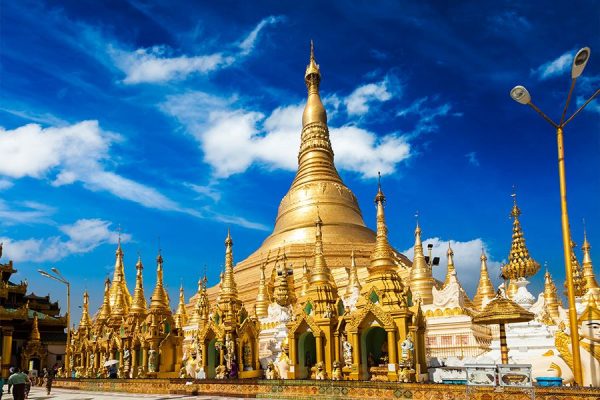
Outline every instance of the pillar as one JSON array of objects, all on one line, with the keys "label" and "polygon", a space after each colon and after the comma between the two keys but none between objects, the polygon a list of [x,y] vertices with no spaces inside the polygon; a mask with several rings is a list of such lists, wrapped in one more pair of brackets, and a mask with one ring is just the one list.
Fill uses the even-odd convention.
[{"label": "pillar", "polygon": [[502,363],[504,364],[508,364],[508,350],[506,338],[505,324],[501,323],[500,326],[500,339],[501,355]]},{"label": "pillar", "polygon": [[334,359],[335,361],[339,361],[341,360],[340,347],[340,341],[339,332],[335,332],[334,335]]},{"label": "pillar", "polygon": [[317,358],[316,362],[318,363],[320,362],[324,362],[323,357],[322,337],[319,335],[320,336],[316,336],[316,358]]},{"label": "pillar", "polygon": [[13,327],[3,327],[2,330],[2,355],[1,376],[5,378],[8,377],[11,360],[12,352],[12,343]]},{"label": "pillar", "polygon": [[131,372],[130,376],[133,378],[136,377],[138,364],[138,354],[137,347],[133,347],[131,350]]},{"label": "pillar", "polygon": [[204,368],[205,372],[207,372],[208,360],[208,345],[205,339],[202,343],[202,365]]},{"label": "pillar", "polygon": [[145,347],[143,347],[142,350],[142,366],[144,371],[147,371],[148,369],[147,365],[148,363],[148,349]]},{"label": "pillar", "polygon": [[397,345],[395,336],[395,332],[390,330],[391,331],[387,331],[388,351],[389,360],[388,361],[389,364],[396,364],[397,362]]}]

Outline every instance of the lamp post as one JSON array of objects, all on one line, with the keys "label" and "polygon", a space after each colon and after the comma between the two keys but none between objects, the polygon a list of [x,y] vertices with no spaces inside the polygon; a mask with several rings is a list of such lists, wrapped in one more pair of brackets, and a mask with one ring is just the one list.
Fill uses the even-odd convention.
[{"label": "lamp post", "polygon": [[67,330],[67,338],[65,360],[65,370],[69,378],[70,376],[70,371],[72,366],[70,364],[70,338],[71,334],[70,325],[71,310],[70,303],[70,284],[57,268],[53,267],[51,268],[52,274],[40,269],[37,270],[41,275],[48,278],[53,279],[66,285],[67,289],[67,312],[66,316]]},{"label": "lamp post", "polygon": [[556,123],[532,103],[530,94],[524,86],[516,86],[510,92],[511,98],[521,104],[528,105],[556,129],[558,153],[558,163],[560,190],[563,245],[569,310],[569,323],[573,357],[574,379],[576,384],[582,385],[582,376],[578,329],[577,328],[577,318],[571,260],[570,229],[567,209],[565,164],[564,159],[564,151],[563,128],[593,100],[600,93],[600,89],[596,90],[594,94],[569,117],[565,120],[566,113],[571,100],[572,93],[577,79],[582,73],[590,57],[590,50],[587,46],[578,51],[573,60],[571,72],[571,85],[559,124]]}]

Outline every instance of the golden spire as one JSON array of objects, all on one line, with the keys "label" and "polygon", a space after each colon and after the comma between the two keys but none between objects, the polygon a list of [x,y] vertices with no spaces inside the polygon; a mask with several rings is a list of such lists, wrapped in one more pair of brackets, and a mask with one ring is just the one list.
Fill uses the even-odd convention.
[{"label": "golden spire", "polygon": [[410,274],[410,288],[414,299],[420,298],[422,300],[422,304],[432,304],[433,300],[432,289],[434,285],[434,280],[432,276],[432,272],[430,267],[427,263],[424,255],[421,237],[421,229],[417,220],[415,231],[414,258]]},{"label": "golden spire", "polygon": [[[576,247],[576,243],[570,238],[571,252],[571,268],[573,277],[574,293],[575,297],[581,297],[585,295],[586,291],[586,283],[581,266],[577,258],[575,251]],[[566,280],[565,282],[565,294],[566,292]]]},{"label": "golden spire", "polygon": [[147,311],[147,305],[144,292],[143,285],[143,277],[142,273],[143,269],[143,265],[141,260],[141,256],[138,256],[138,260],[136,264],[136,282],[132,304],[130,308],[130,314],[137,315],[145,315]]},{"label": "golden spire", "polygon": [[562,305],[557,293],[557,289],[547,268],[545,273],[544,288],[544,292],[543,292],[545,307],[553,321],[557,322],[560,318],[559,311],[559,307]]},{"label": "golden spire", "polygon": [[583,263],[582,261],[583,269],[583,277],[585,280],[585,284],[586,292],[593,288],[599,288],[598,284],[595,277],[590,251],[591,247],[587,239],[586,231],[584,228],[584,239],[582,247],[583,255]]},{"label": "golden spire", "polygon": [[450,281],[451,274],[452,275],[456,275],[456,272],[454,264],[453,257],[454,254],[449,241],[448,243],[447,258],[447,272],[444,283],[442,287],[446,287]]},{"label": "golden spire", "polygon": [[375,198],[375,202],[377,207],[377,225],[376,242],[371,255],[366,282],[363,286],[362,292],[366,297],[373,298],[372,291],[376,288],[379,292],[377,299],[381,307],[397,309],[399,307],[407,307],[406,297],[404,293],[404,287],[400,277],[397,272],[397,267],[392,249],[388,241],[384,210],[385,197],[382,190],[379,173],[378,191]]},{"label": "golden spire", "polygon": [[487,303],[493,299],[497,295],[489,276],[487,265],[487,258],[485,254],[483,247],[480,259],[481,261],[480,273],[480,277],[476,293],[473,299],[473,302],[476,309],[480,311],[484,308]]},{"label": "golden spire", "polygon": [[38,316],[37,312],[33,312],[33,320],[32,329],[30,337],[30,341],[34,342],[38,342],[41,340],[41,336],[39,331],[38,322]]},{"label": "golden spire", "polygon": [[354,250],[352,250],[351,257],[351,265],[348,271],[348,284],[346,288],[346,296],[350,296],[354,292],[360,293],[362,287],[359,280]]},{"label": "golden spire", "polygon": [[199,324],[208,320],[210,306],[206,290],[207,281],[206,274],[198,282],[198,288],[196,302],[193,314],[188,324]]},{"label": "golden spire", "polygon": [[150,311],[154,313],[163,313],[170,314],[171,312],[168,295],[163,285],[163,259],[160,250],[157,257],[157,263],[156,284],[153,292],[151,298],[150,307]]},{"label": "golden spire", "polygon": [[119,234],[118,245],[116,252],[116,258],[113,276],[112,284],[110,288],[110,304],[111,308],[117,308],[119,314],[123,309],[123,313],[127,313],[132,300],[129,292],[127,286],[124,273],[124,261],[123,263],[124,254],[121,245],[121,239]]},{"label": "golden spire", "polygon": [[301,293],[300,297],[302,297],[302,298],[306,296],[309,290],[310,286],[310,279],[311,273],[307,263],[306,259],[304,259],[303,268],[303,273]]},{"label": "golden spire", "polygon": [[219,296],[219,307],[223,312],[227,312],[232,318],[236,314],[241,305],[241,304],[237,296],[237,287],[234,276],[233,255],[233,243],[229,228],[225,242],[226,249],[225,254],[225,269],[222,278],[221,290]]},{"label": "golden spire", "polygon": [[185,303],[183,284],[182,283],[180,287],[179,298],[179,302],[174,319],[175,319],[175,326],[180,329],[187,325],[188,318]]},{"label": "golden spire", "polygon": [[287,258],[285,254],[285,247],[284,249],[283,256],[278,259],[275,267],[276,271],[274,286],[274,301],[281,306],[287,306],[292,303],[292,296],[289,284],[289,271],[286,264]]},{"label": "golden spire", "polygon": [[256,300],[256,314],[258,318],[264,318],[268,316],[268,307],[270,303],[267,284],[266,279],[265,269],[268,262],[269,256],[271,254],[268,254],[266,260],[261,264],[260,271],[260,277],[257,297]]},{"label": "golden spire", "polygon": [[100,323],[105,321],[109,319],[111,314],[110,299],[110,281],[108,276],[105,281],[105,287],[104,292],[103,303],[100,310],[95,322]]},{"label": "golden spire", "polygon": [[315,222],[316,229],[315,238],[314,265],[311,272],[310,281],[307,296],[313,299],[316,316],[322,316],[328,309],[333,307],[337,299],[337,288],[329,267],[328,267],[323,253],[322,230],[323,223],[317,209],[317,218]]},{"label": "golden spire", "polygon": [[519,217],[521,213],[516,201],[516,194],[513,192],[513,207],[511,211],[511,217],[513,218],[512,241],[511,248],[509,254],[509,262],[502,267],[502,277],[511,281],[508,287],[507,294],[512,299],[518,288],[514,281],[532,276],[540,269],[540,265],[530,256],[528,248],[526,247],[524,235],[520,224]]},{"label": "golden spire", "polygon": [[[310,60],[305,72],[305,81],[308,91],[308,96],[307,103],[304,110],[302,120],[303,128],[312,123],[320,123],[326,126],[327,122],[327,117],[325,109],[321,101],[319,91],[319,87],[321,76],[319,67],[315,60],[314,51],[314,45],[311,39],[310,56]],[[331,150],[330,145],[328,150]]]},{"label": "golden spire", "polygon": [[87,291],[88,290],[85,290],[83,295],[83,299],[82,314],[79,325],[79,329],[84,328],[90,328],[92,324],[91,319],[89,313],[89,295]]}]

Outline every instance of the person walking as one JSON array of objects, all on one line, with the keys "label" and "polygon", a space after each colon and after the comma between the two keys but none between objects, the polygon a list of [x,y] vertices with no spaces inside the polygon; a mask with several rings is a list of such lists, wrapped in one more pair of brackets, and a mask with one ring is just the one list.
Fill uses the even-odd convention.
[{"label": "person walking", "polygon": [[27,375],[21,372],[20,368],[16,368],[14,373],[9,377],[8,382],[12,386],[13,400],[25,400],[25,389],[26,383],[28,379]]},{"label": "person walking", "polygon": [[1,375],[0,378],[0,400],[2,399],[3,395],[3,388],[5,381],[4,383],[4,379]]},{"label": "person walking", "polygon": [[31,389],[31,380],[30,371],[26,370],[25,370],[22,372],[25,376],[26,374],[26,380],[25,384],[24,397],[26,399],[28,399],[29,393]]},{"label": "person walking", "polygon": [[48,368],[45,373],[44,378],[46,388],[47,392],[47,395],[50,395],[53,381],[54,377],[54,371],[52,368]]}]

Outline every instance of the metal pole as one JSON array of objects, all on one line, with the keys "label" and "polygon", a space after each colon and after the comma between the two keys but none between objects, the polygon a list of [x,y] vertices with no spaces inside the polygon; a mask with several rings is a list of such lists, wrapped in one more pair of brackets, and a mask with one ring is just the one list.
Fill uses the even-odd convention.
[{"label": "metal pole", "polygon": [[570,232],[569,221],[567,211],[566,184],[566,176],[564,158],[563,128],[558,126],[557,131],[558,161],[561,204],[561,215],[564,255],[566,276],[568,304],[569,306],[569,323],[573,356],[574,376],[575,384],[582,385],[582,377],[577,316],[575,305],[575,299],[573,278],[571,260]]}]

